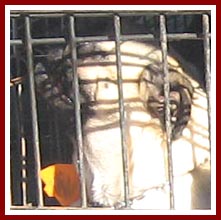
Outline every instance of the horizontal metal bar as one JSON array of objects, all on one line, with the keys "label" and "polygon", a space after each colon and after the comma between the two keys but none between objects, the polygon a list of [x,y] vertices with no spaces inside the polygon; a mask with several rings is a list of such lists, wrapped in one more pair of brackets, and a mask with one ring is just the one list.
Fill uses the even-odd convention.
[{"label": "horizontal metal bar", "polygon": [[[171,34],[167,33],[166,36],[167,36],[167,40],[171,41],[174,40],[172,41],[177,40],[203,40],[203,36],[199,34],[193,33],[175,33]],[[210,33],[208,36],[211,37]]]},{"label": "horizontal metal bar", "polygon": [[17,13],[11,13],[11,18],[15,18],[19,17],[24,14],[26,14],[30,16],[28,17],[35,18],[58,18],[63,17],[70,14],[75,16],[76,17],[106,17],[113,16],[113,13],[111,12],[101,13],[103,12],[92,13],[94,12],[89,13],[85,11],[86,12],[80,11],[66,11],[59,12],[43,13],[39,11],[39,12],[35,14],[27,12]]},{"label": "horizontal metal bar", "polygon": [[[32,45],[53,44],[62,44],[66,43],[66,42],[65,38],[43,38],[39,39],[32,39]],[[76,42],[84,42],[101,41],[106,41],[110,40],[110,37],[106,36],[97,36],[95,37],[75,37]],[[11,40],[10,42],[11,46],[17,45],[21,45],[23,44],[22,40],[15,39],[17,40]]]},{"label": "horizontal metal bar", "polygon": [[[199,35],[195,33],[180,33],[176,34],[172,33],[174,34],[167,34],[167,37],[168,41],[183,40],[202,40],[204,39],[203,36]],[[120,38],[121,41],[132,40],[159,40],[152,34],[135,34],[133,35],[121,35]],[[64,38],[43,38],[39,39],[32,39],[32,43],[33,45],[52,44],[63,44],[66,42]],[[80,43],[81,42],[103,41],[105,41],[113,40],[113,38],[108,36],[107,36],[92,36],[88,37],[76,37],[76,42]],[[9,41],[11,46],[15,46],[22,45],[23,43],[21,39],[14,39]],[[208,37],[211,38],[211,34],[208,34]]]},{"label": "horizontal metal bar", "polygon": [[32,39],[32,44],[34,45],[49,44],[64,44],[66,42],[64,38],[43,38],[39,39]]},{"label": "horizontal metal bar", "polygon": [[[31,41],[32,45],[36,45],[49,44],[64,44],[66,42],[64,38],[42,38],[40,39],[32,39]],[[23,41],[20,39],[16,39],[14,40],[10,40],[10,45],[13,46],[23,45]]]},{"label": "horizontal metal bar", "polygon": [[[167,35],[167,40],[171,41],[180,40],[202,40],[204,39],[203,36],[195,33],[176,33],[168,34],[167,32],[166,37]],[[157,38],[152,34],[135,34],[133,35],[122,35],[120,36],[120,40],[124,41],[129,40],[160,40]],[[210,36],[212,35],[208,34],[209,37],[212,37]]]},{"label": "horizontal metal bar", "polygon": [[[26,206],[11,206],[10,209],[13,210],[82,210],[82,208],[80,207],[69,207],[53,206],[45,206],[39,207],[28,205]],[[105,208],[99,207],[88,207],[85,209],[90,210],[114,210],[114,208],[112,207],[103,207]]]},{"label": "horizontal metal bar", "polygon": [[135,15],[143,16],[152,14],[153,15],[158,15],[162,14],[167,15],[190,15],[205,14],[209,14],[212,12],[209,10],[199,10],[195,11],[187,10],[148,10],[144,11],[117,11],[117,13],[121,16],[132,16],[130,15],[137,16]]},{"label": "horizontal metal bar", "polygon": [[14,40],[10,40],[10,45],[13,46],[23,45],[23,43],[21,39],[12,39]]},{"label": "horizontal metal bar", "polygon": [[22,13],[13,13],[13,11],[11,11],[10,17],[13,18],[17,18],[24,15],[27,15],[32,18],[32,17],[35,18],[60,18],[65,16],[65,13],[47,13],[39,12],[39,15],[38,13],[36,14],[30,14],[27,12],[23,12],[22,10]]},{"label": "horizontal metal bar", "polygon": [[191,15],[204,14],[209,14],[212,12],[209,10],[181,10],[141,10],[137,11],[127,10],[100,10],[96,11],[92,10],[15,10],[10,12],[12,17],[17,16],[19,16],[25,14],[30,16],[31,17],[38,17],[53,16],[58,17],[63,16],[67,14],[73,14],[76,16],[88,16],[92,17],[103,16],[110,16],[114,14],[118,14],[120,16],[135,16],[139,15],[140,16],[150,14],[154,14],[158,15],[160,14],[171,15],[175,15],[177,14],[182,15],[186,15],[193,14]]}]

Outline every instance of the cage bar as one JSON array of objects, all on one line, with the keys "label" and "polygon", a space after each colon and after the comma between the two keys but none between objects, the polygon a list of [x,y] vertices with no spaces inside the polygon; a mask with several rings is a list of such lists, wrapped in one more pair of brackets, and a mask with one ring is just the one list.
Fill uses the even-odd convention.
[{"label": "cage bar", "polygon": [[[167,40],[170,41],[189,40],[202,40],[205,38],[204,37],[196,33],[181,33],[183,34],[177,33],[168,33],[167,36]],[[121,35],[120,38],[121,41],[134,40],[146,40],[151,41],[149,40],[155,41],[156,39],[154,35],[152,34],[132,34],[128,35]],[[32,44],[35,45],[54,44],[65,44],[66,42],[64,38],[44,38],[40,39],[32,39]],[[90,36],[86,37],[75,37],[77,43],[84,42],[103,41],[113,40],[111,37],[107,36]],[[11,46],[19,45],[23,44],[22,40],[18,39],[11,39],[10,42]],[[206,34],[209,38],[211,37],[210,33]]]},{"label": "cage bar", "polygon": [[101,11],[91,10],[81,10],[83,11],[77,10],[42,10],[12,10],[11,13],[11,17],[23,15],[21,14],[28,14],[29,16],[44,17],[53,16],[57,17],[64,16],[68,14],[75,14],[75,16],[84,16],[84,17],[88,16],[92,17],[105,16],[112,16],[113,14],[117,14],[120,16],[136,15],[140,15],[153,14],[158,15],[162,13],[166,15],[168,14],[177,15],[199,14],[201,14],[205,13],[210,14],[210,10],[194,10],[194,12],[189,10],[147,10],[149,11],[141,10],[138,11],[134,10],[106,10]]},{"label": "cage bar", "polygon": [[40,150],[39,137],[38,120],[37,111],[36,98],[34,80],[33,59],[32,41],[31,37],[30,28],[30,19],[27,15],[25,18],[25,41],[27,57],[27,66],[29,83],[30,95],[30,100],[31,104],[30,105],[32,120],[33,143],[33,147],[35,162],[36,168],[35,173],[37,181],[37,205],[41,207],[42,206],[44,205],[43,200],[43,196],[41,179],[39,174],[41,169],[41,159]]},{"label": "cage bar", "polygon": [[170,103],[169,98],[170,89],[169,76],[168,66],[167,57],[167,43],[166,26],[166,22],[165,15],[160,15],[160,39],[162,54],[163,69],[164,75],[164,86],[165,106],[165,125],[167,138],[167,143],[168,163],[168,173],[170,189],[170,208],[174,210],[174,190],[173,171],[172,155],[171,136],[172,136],[171,123]]},{"label": "cage bar", "polygon": [[209,27],[209,17],[207,14],[203,14],[202,16],[203,30],[203,37],[204,55],[204,68],[205,74],[206,88],[208,107],[208,117],[209,135],[210,145],[211,143],[211,65],[210,54],[211,54],[210,50],[210,46]]},{"label": "cage bar", "polygon": [[[26,162],[27,158],[26,149],[26,142],[24,134],[24,127],[23,123],[24,123],[23,119],[22,108],[22,98],[23,86],[22,84],[18,84],[16,88],[17,94],[15,94],[15,90],[13,90],[13,92],[15,100],[17,120],[18,128],[18,141],[20,149],[21,159],[21,189],[22,187],[21,194],[22,204],[25,205],[27,204],[27,172]],[[21,70],[20,62],[19,60],[20,54],[16,46],[13,46],[13,53],[15,57],[16,73],[17,77]],[[15,38],[17,37],[17,28],[16,19],[12,19],[12,37]]]},{"label": "cage bar", "polygon": [[115,36],[116,55],[117,73],[118,92],[119,98],[119,112],[120,118],[121,138],[122,153],[123,165],[123,171],[124,189],[124,193],[125,207],[128,208],[130,207],[129,196],[129,177],[128,168],[127,149],[127,144],[125,132],[126,131],[125,116],[124,102],[123,89],[122,69],[120,46],[121,42],[120,41],[120,18],[118,15],[114,15]]},{"label": "cage bar", "polygon": [[73,82],[72,87],[74,91],[74,96],[75,108],[76,128],[76,134],[78,147],[79,159],[79,168],[80,176],[81,188],[82,208],[87,208],[86,188],[85,177],[83,162],[84,158],[82,132],[81,120],[80,105],[79,83],[77,72],[77,56],[75,34],[75,20],[74,16],[70,16],[69,21],[69,28],[70,34],[69,32],[70,38],[70,45],[72,61],[73,78]]},{"label": "cage bar", "polygon": [[61,143],[62,143],[60,139],[61,135],[60,137],[59,128],[59,124],[56,117],[55,113],[53,111],[53,116],[54,126],[55,130],[54,128],[55,139],[54,141],[56,148],[56,155],[58,155],[62,156],[63,160],[64,158],[65,157],[61,148]]},{"label": "cage bar", "polygon": [[21,183],[22,191],[22,199],[23,205],[26,205],[27,203],[27,166],[26,168],[27,162],[26,163],[27,157],[26,148],[27,146],[26,141],[24,133],[23,119],[22,108],[22,103],[21,99],[22,95],[23,87],[20,83],[17,87],[18,99],[18,109],[20,120],[19,124],[20,128],[20,132],[19,137],[20,135],[21,159],[21,169],[22,179]]},{"label": "cage bar", "polygon": [[[9,110],[13,113],[10,124],[12,124],[12,119],[14,127],[16,133],[14,138],[11,142],[10,144],[11,150],[10,149],[11,157],[15,154],[21,155],[21,138],[22,134],[21,129],[21,117],[19,106],[19,101],[20,101],[17,95],[17,88],[15,87],[10,89],[11,103],[10,102],[11,109]],[[21,161],[20,157],[18,157],[11,161],[12,163],[10,169],[11,167],[11,201],[12,199],[11,204],[25,204],[25,199],[24,201],[23,194],[27,192],[22,190],[21,189]],[[15,169],[12,169],[14,165]]]}]

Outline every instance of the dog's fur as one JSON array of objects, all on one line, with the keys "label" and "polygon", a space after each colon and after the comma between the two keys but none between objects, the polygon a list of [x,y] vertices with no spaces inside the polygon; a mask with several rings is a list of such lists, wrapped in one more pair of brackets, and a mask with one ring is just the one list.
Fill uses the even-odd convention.
[{"label": "dog's fur", "polygon": [[[160,49],[150,44],[131,41],[122,42],[120,47],[122,68],[123,92],[126,146],[127,152],[129,183],[129,198],[134,209],[169,209],[168,161],[167,138],[165,122],[165,97],[163,88],[164,82],[164,74],[162,68],[162,54]],[[77,73],[80,80],[80,91],[84,98],[82,105],[88,110],[82,112],[83,130],[84,168],[86,179],[87,196],[89,204],[98,204],[102,206],[122,206],[124,199],[124,185],[122,152],[120,126],[118,79],[116,63],[115,42],[102,42],[84,43],[78,49],[78,64]],[[208,126],[207,97],[203,89],[182,67],[174,58],[169,55],[167,59],[169,72],[170,90],[171,130],[175,205],[175,209],[210,209],[210,148]],[[58,109],[60,104],[63,109],[74,109],[73,101],[56,89],[56,102],[51,99],[51,104],[55,104]],[[65,75],[73,75],[69,45],[63,53],[62,64]],[[44,78],[37,77],[37,88],[42,88],[42,82]],[[74,150],[73,163],[78,163],[77,150]]]}]

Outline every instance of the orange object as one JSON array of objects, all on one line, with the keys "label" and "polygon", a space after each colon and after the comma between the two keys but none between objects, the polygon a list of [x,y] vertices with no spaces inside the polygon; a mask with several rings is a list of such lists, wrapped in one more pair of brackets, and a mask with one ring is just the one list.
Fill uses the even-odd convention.
[{"label": "orange object", "polygon": [[79,177],[76,166],[72,164],[56,164],[47,167],[41,170],[40,175],[41,179],[44,183],[45,185],[44,190],[46,194],[50,197],[55,197],[62,206],[68,206],[80,199],[80,184]]}]

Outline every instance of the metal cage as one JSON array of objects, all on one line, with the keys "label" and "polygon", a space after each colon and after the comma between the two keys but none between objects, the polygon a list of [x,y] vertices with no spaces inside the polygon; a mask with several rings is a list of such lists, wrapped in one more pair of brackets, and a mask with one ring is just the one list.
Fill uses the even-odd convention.
[{"label": "metal cage", "polygon": [[[11,11],[10,18],[10,29],[11,73],[10,89],[11,103],[10,153],[11,161],[11,205],[12,209],[56,209],[59,205],[55,200],[44,195],[41,180],[38,174],[41,168],[53,163],[71,163],[72,148],[70,143],[65,139],[61,125],[53,111],[46,109],[44,101],[36,95],[35,89],[34,74],[36,63],[44,62],[48,49],[55,47],[62,47],[66,42],[66,38],[70,39],[72,52],[71,56],[74,62],[72,68],[76,72],[77,51],[75,45],[79,43],[86,42],[114,40],[116,44],[116,50],[118,77],[120,121],[124,167],[125,205],[129,208],[127,162],[126,155],[124,108],[122,96],[122,87],[120,42],[128,40],[158,41],[163,55],[163,65],[164,73],[168,76],[168,69],[166,59],[168,46],[173,48],[188,59],[190,54],[193,54],[190,61],[205,74],[195,76],[204,85],[208,98],[208,116],[210,122],[210,11],[101,11],[45,11]],[[75,73],[73,84],[75,99],[76,131],[79,150],[81,182],[82,208],[89,208],[87,204],[82,160],[83,154],[80,103],[78,78]],[[166,132],[170,138],[170,114],[169,103],[167,103],[166,112]],[[170,174],[170,205],[173,210],[173,178]],[[169,83],[167,80],[164,87],[165,94],[169,94]],[[167,144],[170,152],[171,141],[168,137]],[[168,170],[173,170],[173,165],[169,157],[170,165]]]}]

